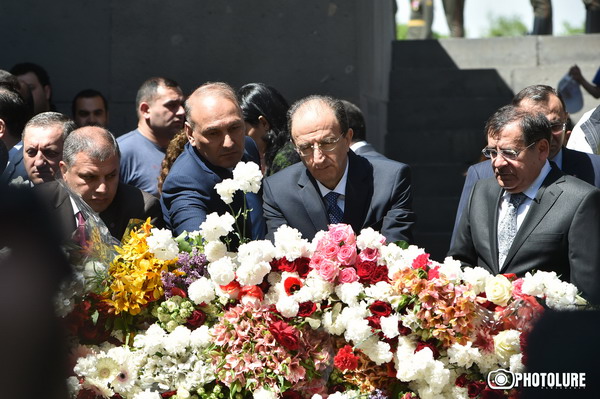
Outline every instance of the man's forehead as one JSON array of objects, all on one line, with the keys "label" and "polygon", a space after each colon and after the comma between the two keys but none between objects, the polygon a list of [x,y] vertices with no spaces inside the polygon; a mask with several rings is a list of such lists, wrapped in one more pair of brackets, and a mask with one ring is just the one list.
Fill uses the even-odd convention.
[{"label": "man's forehead", "polygon": [[31,126],[27,127],[24,131],[23,137],[24,141],[28,141],[32,140],[39,141],[41,139],[45,141],[59,141],[62,135],[62,125],[51,125],[49,126]]},{"label": "man's forehead", "polygon": [[521,101],[519,106],[524,109],[533,112],[538,112],[544,114],[548,118],[558,117],[562,116],[565,112],[564,108],[561,101],[557,96],[553,94],[548,94],[548,101],[535,101],[531,99],[527,98]]},{"label": "man's forehead", "polygon": [[306,134],[305,129],[308,127],[314,127],[316,131],[321,127],[335,127],[339,126],[337,119],[332,109],[322,102],[313,101],[303,105],[296,111],[292,117],[292,132],[299,133],[299,130]]}]

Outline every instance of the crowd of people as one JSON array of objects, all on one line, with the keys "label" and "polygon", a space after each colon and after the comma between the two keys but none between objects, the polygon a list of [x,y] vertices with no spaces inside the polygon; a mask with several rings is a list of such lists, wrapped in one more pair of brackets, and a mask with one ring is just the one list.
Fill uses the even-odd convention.
[{"label": "crowd of people", "polygon": [[[0,71],[0,148],[1,184],[27,187],[40,198],[59,229],[62,240],[69,240],[85,220],[85,214],[72,195],[77,195],[100,217],[113,237],[121,239],[131,220],[151,219],[154,226],[168,228],[176,235],[197,230],[210,213],[239,212],[246,205],[250,211],[243,230],[247,239],[273,239],[274,232],[283,224],[295,228],[309,241],[329,224],[347,223],[356,231],[369,227],[381,232],[389,242],[404,241],[412,243],[416,216],[413,210],[410,167],[379,154],[366,140],[364,116],[355,104],[328,96],[310,95],[291,104],[274,88],[258,83],[245,84],[237,92],[225,82],[206,83],[186,97],[178,83],[165,77],[153,77],[143,82],[136,96],[137,128],[117,138],[105,128],[109,114],[106,99],[97,90],[82,90],[73,100],[72,119],[53,110],[48,75],[35,64],[18,64],[10,72]],[[559,92],[550,86],[532,85],[517,93],[511,104],[501,108],[486,122],[487,145],[481,154],[488,159],[469,168],[460,201],[449,254],[466,265],[481,266],[493,273],[523,274],[534,269],[554,271],[575,284],[591,302],[600,302],[600,247],[586,245],[600,236],[600,156],[566,148],[568,114]],[[265,178],[260,193],[235,194],[230,205],[225,203],[215,189],[215,185],[232,176],[232,170],[240,162],[256,162]]]}]

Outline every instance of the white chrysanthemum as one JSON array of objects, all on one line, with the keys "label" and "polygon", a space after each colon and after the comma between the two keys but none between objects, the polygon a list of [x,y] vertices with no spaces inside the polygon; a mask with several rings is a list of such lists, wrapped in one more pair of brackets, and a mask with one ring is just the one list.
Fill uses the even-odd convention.
[{"label": "white chrysanthemum", "polygon": [[359,349],[362,350],[364,354],[368,356],[372,361],[379,365],[390,362],[393,358],[393,354],[391,348],[389,344],[385,342],[379,341],[376,336],[371,336],[362,343],[355,346]]},{"label": "white chrysanthemum", "polygon": [[479,349],[472,347],[472,342],[468,341],[465,345],[461,345],[455,342],[447,351],[449,362],[458,365],[459,367],[470,368],[476,360],[480,356]]},{"label": "white chrysanthemum", "polygon": [[154,254],[157,259],[165,261],[174,259],[178,256],[179,250],[178,245],[173,238],[170,230],[165,229],[151,228],[151,235],[146,240],[150,252]]},{"label": "white chrysanthemum", "polygon": [[458,281],[463,279],[463,273],[460,261],[454,259],[450,257],[446,257],[441,265],[439,269],[439,273],[445,276],[447,280],[454,281]]},{"label": "white chrysanthemum", "polygon": [[450,372],[445,366],[443,362],[437,361],[433,361],[433,367],[428,369],[429,377],[426,379],[433,393],[437,393],[439,398],[439,395],[450,382]]},{"label": "white chrysanthemum", "polygon": [[103,382],[105,384],[111,381],[117,375],[119,368],[119,364],[113,359],[104,354],[96,357],[96,361],[95,372],[89,376]]},{"label": "white chrysanthemum", "polygon": [[274,234],[275,250],[275,257],[280,258],[286,257],[290,262],[298,258],[308,256],[309,254],[309,242],[305,239],[303,239],[301,234],[298,230],[285,225],[281,225]]},{"label": "white chrysanthemum", "polygon": [[211,344],[212,340],[212,336],[210,335],[210,331],[209,326],[203,325],[198,328],[192,331],[190,337],[190,345],[194,348],[202,348],[206,347]]},{"label": "white chrysanthemum", "polygon": [[215,185],[215,189],[223,202],[230,205],[233,201],[233,197],[235,193],[239,188],[239,184],[232,179],[225,179]]},{"label": "white chrysanthemum", "polygon": [[399,330],[398,326],[399,322],[399,318],[397,314],[392,314],[389,316],[380,318],[380,322],[382,331],[385,337],[390,339],[394,338],[399,335]]},{"label": "white chrysanthemum", "polygon": [[233,226],[235,222],[234,217],[230,213],[226,213],[220,216],[214,212],[207,215],[206,219],[200,226],[200,231],[203,238],[207,241],[217,241],[220,237],[228,235],[233,230]]},{"label": "white chrysanthemum", "polygon": [[118,393],[122,396],[128,396],[134,392],[137,388],[136,386],[138,370],[139,370],[139,362],[131,360],[120,364],[119,370],[117,374],[113,380],[112,379],[111,385],[116,393]]},{"label": "white chrysanthemum", "polygon": [[402,323],[405,327],[409,328],[414,331],[420,328],[420,321],[416,314],[412,312],[407,313],[407,314],[400,316],[400,319]]},{"label": "white chrysanthemum", "polygon": [[411,381],[424,378],[427,374],[427,370],[432,367],[434,367],[434,363],[433,354],[430,348],[424,348],[414,354],[414,348],[411,352],[408,347],[399,347],[397,351],[397,357],[398,361],[396,362],[397,378],[405,382]]},{"label": "white chrysanthemum", "polygon": [[227,255],[227,249],[226,244],[218,240],[210,241],[205,244],[204,249],[204,253],[208,262],[213,262],[219,260]]},{"label": "white chrysanthemum", "polygon": [[335,286],[335,291],[340,300],[345,303],[352,307],[358,305],[359,295],[363,293],[364,286],[360,282],[356,281],[356,282],[342,284]]},{"label": "white chrysanthemum", "polygon": [[162,350],[163,344],[167,337],[167,333],[157,324],[153,324],[148,328],[144,334],[137,334],[134,338],[134,347],[142,349],[145,352],[149,354],[153,354]]},{"label": "white chrysanthemum", "polygon": [[508,366],[510,361],[510,357],[520,352],[520,332],[516,330],[505,330],[500,332],[494,336],[494,351],[504,367]]},{"label": "white chrysanthemum", "polygon": [[196,305],[200,305],[202,303],[208,303],[212,301],[215,297],[215,292],[214,285],[212,281],[205,277],[202,277],[192,283],[188,288],[188,296]]},{"label": "white chrysanthemum", "polygon": [[277,310],[281,313],[282,316],[287,318],[294,317],[298,314],[299,308],[299,303],[291,296],[281,296],[278,301],[276,305]]},{"label": "white chrysanthemum", "polygon": [[378,232],[373,229],[369,227],[362,230],[356,239],[356,245],[359,250],[363,250],[367,248],[377,249],[381,249],[385,244],[385,237]]},{"label": "white chrysanthemum", "polygon": [[237,254],[237,258],[240,264],[243,264],[245,262],[262,262],[260,261],[270,262],[274,258],[275,254],[275,248],[272,243],[268,240],[256,240],[240,245]]},{"label": "white chrysanthemum", "polygon": [[410,266],[410,264],[405,262],[402,254],[404,250],[395,244],[391,243],[381,247],[380,252],[380,259],[378,260],[378,264],[384,264],[388,266],[388,276],[392,277],[397,272]]},{"label": "white chrysanthemum", "polygon": [[312,270],[304,281],[304,286],[298,291],[294,295],[298,302],[320,302],[329,298],[330,294],[334,291],[334,285],[331,283],[321,278],[315,270]]},{"label": "white chrysanthemum", "polygon": [[164,346],[167,352],[172,355],[178,355],[184,353],[190,345],[190,341],[191,331],[186,327],[180,325],[173,330],[165,341]]},{"label": "white chrysanthemum", "polygon": [[256,193],[260,190],[261,182],[263,176],[258,165],[252,162],[239,162],[236,166],[233,171],[233,178],[237,183],[240,189],[245,192],[249,192]]},{"label": "white chrysanthemum", "polygon": [[470,284],[473,288],[474,292],[476,295],[484,292],[485,288],[486,281],[490,273],[484,269],[480,267],[476,267],[474,268],[465,268],[463,271],[463,277],[464,281]]},{"label": "white chrysanthemum", "polygon": [[349,307],[344,307],[341,313],[341,316],[346,324],[350,323],[353,319],[358,318],[365,319],[372,314],[369,311],[367,303],[364,301],[360,301],[357,305]]},{"label": "white chrysanthemum", "polygon": [[261,283],[266,275],[271,271],[271,267],[269,263],[265,261],[261,261],[256,263],[252,262],[245,262],[241,263],[236,272],[237,279],[242,286],[253,285],[257,285]]},{"label": "white chrysanthemum", "polygon": [[480,352],[480,356],[475,359],[475,363],[476,363],[480,371],[484,374],[499,368],[499,359],[494,353]]},{"label": "white chrysanthemum", "polygon": [[561,281],[557,278],[549,280],[545,284],[546,303],[551,309],[558,310],[574,310],[578,301],[577,295],[578,291],[574,285],[564,281]]},{"label": "white chrysanthemum", "polygon": [[539,271],[533,274],[528,271],[523,279],[523,283],[521,288],[523,293],[534,296],[539,297],[543,297],[546,287],[546,283],[557,278],[556,272]]},{"label": "white chrysanthemum", "polygon": [[373,334],[367,320],[362,318],[356,318],[350,320],[345,321],[346,327],[346,331],[344,332],[344,336],[347,341],[352,341],[355,345],[359,345],[361,343]]},{"label": "white chrysanthemum", "polygon": [[114,390],[110,389],[106,381],[97,379],[92,377],[87,377],[82,383],[82,388],[90,390],[94,392],[98,396],[109,398],[114,395]]},{"label": "white chrysanthemum", "polygon": [[391,290],[392,286],[388,283],[383,281],[380,281],[373,285],[371,285],[365,288],[365,294],[369,297],[375,300],[389,301],[391,294]]},{"label": "white chrysanthemum", "polygon": [[70,398],[76,398],[81,388],[81,385],[78,378],[74,376],[72,376],[67,378],[67,390]]},{"label": "white chrysanthemum", "polygon": [[236,266],[231,258],[227,257],[224,257],[208,264],[207,270],[209,273],[213,282],[218,285],[226,285],[230,283],[235,277],[235,270]]},{"label": "white chrysanthemum", "polygon": [[253,398],[256,399],[276,399],[277,395],[273,392],[261,387],[260,387],[253,392]]},{"label": "white chrysanthemum", "polygon": [[344,333],[346,326],[344,319],[340,316],[342,304],[338,302],[329,310],[325,312],[322,317],[322,325],[326,332],[332,335],[340,335]]},{"label": "white chrysanthemum", "polygon": [[510,358],[509,364],[510,368],[510,371],[514,373],[521,373],[525,371],[525,367],[522,362],[523,354],[521,353],[517,353],[519,354],[512,355]]},{"label": "white chrysanthemum", "polygon": [[132,398],[135,399],[161,399],[161,396],[159,392],[153,391],[149,389],[145,389],[147,390],[138,393]]}]

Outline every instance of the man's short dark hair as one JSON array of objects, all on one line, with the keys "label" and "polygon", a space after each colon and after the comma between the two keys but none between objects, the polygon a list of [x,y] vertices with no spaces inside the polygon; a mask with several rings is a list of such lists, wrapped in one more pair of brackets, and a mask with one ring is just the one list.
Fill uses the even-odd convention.
[{"label": "man's short dark hair", "polygon": [[41,127],[45,128],[55,126],[60,126],[62,133],[62,138],[64,141],[70,133],[77,128],[75,122],[65,115],[61,113],[51,111],[38,114],[33,117],[28,121],[23,130],[23,135],[28,128],[33,127]]},{"label": "man's short dark hair", "polygon": [[10,70],[13,75],[18,76],[31,72],[35,74],[39,81],[42,86],[50,85],[50,79],[48,74],[44,68],[37,64],[28,62],[15,64]]},{"label": "man's short dark hair", "polygon": [[560,101],[562,107],[563,113],[566,113],[566,107],[563,99],[559,92],[551,86],[545,85],[532,85],[527,87],[523,89],[513,97],[512,105],[516,106],[520,106],[523,100],[529,100],[539,106],[543,106],[547,105],[551,95],[555,95]]},{"label": "man's short dark hair", "polygon": [[15,139],[20,140],[23,129],[30,115],[30,111],[28,106],[19,93],[4,87],[0,87],[0,119],[2,119],[6,125],[9,133]]},{"label": "man's short dark hair", "polygon": [[341,100],[345,108],[346,113],[348,120],[349,128],[353,129],[353,135],[352,142],[365,141],[366,139],[366,126],[364,117],[362,112],[359,107],[354,104],[350,102],[345,100]]},{"label": "man's short dark hair", "polygon": [[153,77],[148,79],[142,84],[138,90],[136,97],[136,110],[139,110],[139,107],[142,102],[152,102],[156,96],[159,87],[162,86],[169,88],[181,90],[181,89],[177,82],[171,79],[163,77]]},{"label": "man's short dark hair", "polygon": [[319,107],[318,102],[332,110],[340,127],[341,134],[345,135],[349,129],[349,125],[344,104],[339,100],[329,96],[319,95],[311,95],[295,102],[288,111],[288,130],[292,135],[292,130],[293,118],[296,112],[307,103],[314,102],[316,107]]},{"label": "man's short dark hair", "polygon": [[76,109],[76,103],[79,98],[90,98],[99,97],[102,99],[104,106],[106,112],[108,112],[108,104],[106,99],[101,92],[98,91],[93,89],[85,89],[76,94],[72,101],[72,113],[73,117],[75,117]]},{"label": "man's short dark hair", "polygon": [[0,87],[4,87],[8,89],[16,92],[20,94],[20,84],[16,76],[15,76],[7,71],[0,69]]},{"label": "man's short dark hair", "polygon": [[522,131],[522,138],[526,146],[545,138],[550,143],[552,133],[550,123],[546,117],[542,114],[523,110],[516,106],[511,104],[502,107],[492,115],[486,124],[485,129],[487,136],[498,139],[502,130],[508,125],[517,121]]}]

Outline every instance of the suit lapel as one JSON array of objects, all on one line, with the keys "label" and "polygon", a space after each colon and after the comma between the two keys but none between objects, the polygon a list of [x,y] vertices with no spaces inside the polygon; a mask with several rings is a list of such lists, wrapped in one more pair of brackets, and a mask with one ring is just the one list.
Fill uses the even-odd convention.
[{"label": "suit lapel", "polygon": [[373,193],[373,178],[372,167],[368,161],[355,155],[351,152],[348,153],[349,167],[346,185],[344,213],[343,221],[351,225],[357,235],[359,234],[363,226]]},{"label": "suit lapel", "polygon": [[552,207],[563,191],[556,183],[564,182],[564,176],[558,167],[554,166],[551,172],[546,178],[531,203],[528,212],[519,229],[510,248],[506,258],[505,264],[509,264],[515,255],[536,227]]},{"label": "suit lapel", "polygon": [[497,183],[493,189],[489,191],[489,198],[487,202],[490,207],[488,214],[488,226],[492,226],[489,232],[489,241],[492,263],[493,274],[498,274],[500,269],[498,261],[498,239],[497,235],[498,229],[499,206],[503,190],[501,188]]},{"label": "suit lapel", "polygon": [[309,171],[305,169],[298,180],[298,184],[300,188],[300,197],[308,215],[316,231],[314,232],[325,229],[328,224],[328,220],[324,203],[320,194],[317,189],[316,185],[308,176]]}]

